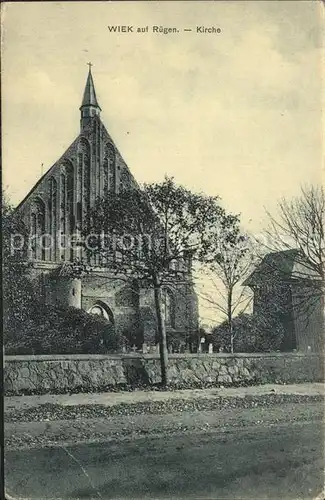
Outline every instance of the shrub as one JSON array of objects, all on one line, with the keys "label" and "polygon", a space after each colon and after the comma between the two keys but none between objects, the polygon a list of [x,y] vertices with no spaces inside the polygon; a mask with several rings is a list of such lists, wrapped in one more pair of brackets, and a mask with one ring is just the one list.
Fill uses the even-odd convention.
[{"label": "shrub", "polygon": [[7,354],[68,354],[117,352],[120,348],[120,340],[115,331],[114,326],[110,324],[102,317],[93,315],[76,308],[60,308],[48,305],[37,305],[31,312],[30,317],[14,329],[5,332],[5,350]]},{"label": "shrub", "polygon": [[[234,352],[267,352],[280,350],[284,337],[284,329],[278,318],[274,314],[273,316],[251,315],[242,313],[233,319],[233,331],[235,336],[234,341]],[[230,338],[228,322],[226,321],[212,329],[212,342],[215,350],[218,351],[221,346],[225,352],[230,352]]]}]

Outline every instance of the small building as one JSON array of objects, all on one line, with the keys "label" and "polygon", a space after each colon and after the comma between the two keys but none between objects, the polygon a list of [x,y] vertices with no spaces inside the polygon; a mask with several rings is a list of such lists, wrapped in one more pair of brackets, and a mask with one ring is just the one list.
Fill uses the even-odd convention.
[{"label": "small building", "polygon": [[318,352],[323,351],[324,341],[324,304],[323,287],[320,278],[303,259],[299,250],[291,249],[267,254],[249,277],[245,280],[244,285],[249,286],[253,291],[254,295],[253,314],[263,314],[270,309],[278,318],[284,328],[285,336],[280,350],[287,351],[292,350]]}]

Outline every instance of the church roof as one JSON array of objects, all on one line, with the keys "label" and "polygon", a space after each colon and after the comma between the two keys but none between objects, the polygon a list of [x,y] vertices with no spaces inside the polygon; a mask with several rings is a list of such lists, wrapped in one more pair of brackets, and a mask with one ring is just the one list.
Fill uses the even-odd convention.
[{"label": "church roof", "polygon": [[97,107],[100,109],[100,107],[98,103],[96,95],[95,88],[92,76],[91,70],[89,67],[89,71],[85,88],[82,102],[81,107],[85,106],[89,106],[89,105]]},{"label": "church roof", "polygon": [[262,286],[271,280],[276,280],[287,281],[292,277],[295,265],[299,252],[296,248],[287,250],[269,253],[263,258],[261,262],[247,279],[245,280],[244,285],[249,286]]}]

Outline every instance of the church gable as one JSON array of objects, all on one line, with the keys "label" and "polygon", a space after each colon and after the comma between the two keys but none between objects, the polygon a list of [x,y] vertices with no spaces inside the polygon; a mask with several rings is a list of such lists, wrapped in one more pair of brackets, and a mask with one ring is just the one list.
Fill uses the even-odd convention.
[{"label": "church gable", "polygon": [[65,163],[67,161],[72,161],[73,156],[78,144],[79,136],[78,136],[69,147],[65,152],[39,180],[33,187],[23,200],[20,203],[17,208],[17,210],[25,211],[27,205],[29,205],[32,201],[33,197],[38,196],[43,197],[47,195],[49,179],[53,177],[56,178],[58,174],[60,169],[60,165]]},{"label": "church gable", "polygon": [[[32,244],[30,250],[30,259],[60,262],[64,260],[71,260],[76,256],[71,249],[60,249],[58,243],[59,238],[82,230],[83,226],[86,222],[92,208],[99,197],[106,197],[113,193],[117,193],[124,189],[139,188],[128,167],[100,119],[100,109],[97,100],[92,77],[90,70],[88,77],[81,107],[81,130],[79,135],[55,164],[44,175],[20,204],[18,209],[22,214],[26,224],[30,229]],[[52,241],[49,249],[41,250],[36,242],[45,233]]]},{"label": "church gable", "polygon": [[[139,189],[139,186],[126,163],[111,137],[108,133],[104,125],[102,125],[103,129],[102,139],[104,143],[104,150],[109,151],[113,146],[114,150],[116,165],[117,185],[117,189],[118,193],[121,189],[125,189],[132,188]],[[106,153],[104,153],[104,158],[106,157]]]}]

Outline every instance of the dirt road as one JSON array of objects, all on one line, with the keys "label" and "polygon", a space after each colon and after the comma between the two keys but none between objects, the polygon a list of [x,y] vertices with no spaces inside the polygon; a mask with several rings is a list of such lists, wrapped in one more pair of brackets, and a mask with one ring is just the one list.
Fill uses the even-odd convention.
[{"label": "dirt road", "polygon": [[8,445],[6,456],[7,491],[13,498],[54,499],[174,499],[296,499],[306,500],[315,498],[322,488],[324,481],[324,456],[323,401],[318,398],[278,399],[268,395],[266,399],[200,401],[177,401],[176,411],[169,412],[169,404],[150,403],[110,408],[93,406],[67,407],[45,405],[42,413],[39,406],[36,421],[33,407],[28,409],[17,418],[6,424],[6,437]]}]

